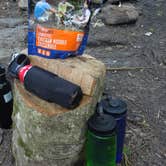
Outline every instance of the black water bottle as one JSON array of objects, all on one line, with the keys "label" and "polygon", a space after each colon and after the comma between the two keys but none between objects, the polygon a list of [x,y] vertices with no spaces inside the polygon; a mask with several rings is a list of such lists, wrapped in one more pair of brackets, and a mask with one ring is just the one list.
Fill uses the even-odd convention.
[{"label": "black water bottle", "polygon": [[24,54],[17,54],[13,55],[12,60],[8,67],[8,73],[11,77],[19,79],[23,84],[26,90],[43,99],[49,102],[53,102],[61,106],[69,109],[73,109],[78,106],[83,96],[82,92],[81,87],[62,78],[55,74],[36,66],[32,66],[28,57]]},{"label": "black water bottle", "polygon": [[6,78],[6,74],[5,69],[3,66],[3,65],[0,64],[0,127],[5,129],[9,129],[11,127],[12,123],[11,114],[12,116],[13,104],[13,99],[12,95],[11,86],[9,82]]},{"label": "black water bottle", "polygon": [[25,67],[20,68],[19,73],[18,72],[19,79],[24,85],[25,89],[37,96],[49,102],[53,102],[66,108],[71,109],[72,109],[78,106],[82,97],[82,92],[80,87],[68,81],[61,78],[54,74],[39,67],[30,65],[23,66]]}]

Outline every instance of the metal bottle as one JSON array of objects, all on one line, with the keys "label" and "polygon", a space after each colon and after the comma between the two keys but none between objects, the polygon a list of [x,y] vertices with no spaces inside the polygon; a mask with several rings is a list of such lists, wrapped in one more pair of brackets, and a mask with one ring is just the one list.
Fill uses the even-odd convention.
[{"label": "metal bottle", "polygon": [[13,99],[12,95],[11,86],[9,82],[10,81],[7,81],[5,72],[5,68],[0,63],[0,127],[5,129],[9,129],[11,127],[12,123],[11,114],[12,116],[13,104]]},{"label": "metal bottle", "polygon": [[116,123],[115,119],[111,116],[106,114],[103,114],[100,110],[100,113],[96,113],[90,117],[90,118],[88,121],[88,127],[86,145],[86,166],[115,166],[116,164]]},{"label": "metal bottle", "polygon": [[113,99],[110,97],[106,97],[108,98],[104,99],[101,101],[103,108],[104,113],[108,114],[112,116],[116,119],[117,123],[117,150],[116,159],[116,163],[120,163],[122,160],[123,154],[123,150],[125,135],[126,121],[127,105],[125,102],[120,99]]}]

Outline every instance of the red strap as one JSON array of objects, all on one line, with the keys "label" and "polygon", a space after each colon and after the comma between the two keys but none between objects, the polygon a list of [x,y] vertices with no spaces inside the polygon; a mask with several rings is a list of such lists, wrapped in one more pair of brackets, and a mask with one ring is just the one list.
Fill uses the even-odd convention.
[{"label": "red strap", "polygon": [[32,66],[33,65],[27,65],[23,67],[20,69],[18,76],[19,74],[19,78],[20,82],[22,82],[23,84],[25,76],[28,71]]}]

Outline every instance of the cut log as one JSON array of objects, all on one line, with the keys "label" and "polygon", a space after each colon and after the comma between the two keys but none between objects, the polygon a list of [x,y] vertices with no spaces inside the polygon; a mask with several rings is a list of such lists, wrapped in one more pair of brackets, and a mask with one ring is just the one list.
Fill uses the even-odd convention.
[{"label": "cut log", "polygon": [[[14,105],[12,118],[13,120],[13,136],[12,140],[13,152],[16,162],[16,166],[47,166],[45,165],[54,166],[75,166],[77,165],[82,166],[79,162],[83,160],[83,149],[85,141],[86,123],[89,118],[93,113],[97,102],[103,92],[104,76],[101,76],[101,78],[95,77],[93,72],[93,75],[96,83],[93,92],[93,96],[88,96],[84,95],[83,99],[78,107],[72,110],[65,109],[53,103],[49,103],[35,96],[24,89],[23,85],[16,80],[14,83]],[[51,62],[46,62],[50,60],[32,56],[31,58],[34,65],[36,59],[38,62],[40,58],[43,63],[51,64],[50,71],[53,72],[57,63],[56,61],[61,62],[62,66],[68,66],[69,62],[71,61],[74,65],[81,61],[80,66],[75,66],[81,74],[81,69],[86,72],[92,69],[91,65],[97,61],[93,58],[89,58],[93,61],[83,61],[78,58],[72,58],[71,60],[51,60]],[[72,74],[73,79],[78,76],[76,70],[73,70],[76,74]],[[83,63],[88,63],[89,70],[85,69],[86,64]],[[98,69],[98,73],[105,73],[101,67],[102,72]],[[40,67],[47,65],[42,63]],[[60,64],[60,68],[63,74],[63,71]],[[85,56],[83,59],[87,59]],[[82,63],[84,67],[81,67]],[[69,67],[69,69],[73,67]]]},{"label": "cut log", "polygon": [[[64,59],[52,59],[40,58],[42,57],[31,55],[33,56],[29,56],[32,64],[43,68],[58,75],[59,76],[80,86],[84,94],[90,96],[94,96],[96,91],[95,90],[96,88],[101,86],[101,80],[103,80],[105,76],[106,68],[104,64],[100,61],[91,56],[83,54],[85,55],[81,56],[80,56],[63,60]],[[27,54],[27,50],[25,50],[21,53],[23,53]]]}]

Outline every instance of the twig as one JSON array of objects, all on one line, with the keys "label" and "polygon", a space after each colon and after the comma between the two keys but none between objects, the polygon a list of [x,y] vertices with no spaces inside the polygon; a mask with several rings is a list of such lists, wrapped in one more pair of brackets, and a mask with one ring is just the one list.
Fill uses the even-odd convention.
[{"label": "twig", "polygon": [[152,67],[107,67],[106,70],[109,71],[113,71],[118,70],[116,71],[130,70],[141,70],[148,69],[152,69]]}]

